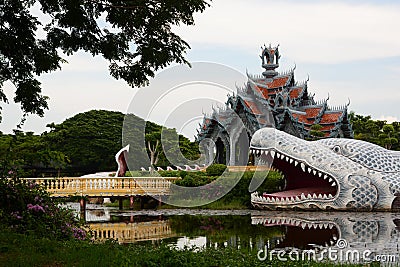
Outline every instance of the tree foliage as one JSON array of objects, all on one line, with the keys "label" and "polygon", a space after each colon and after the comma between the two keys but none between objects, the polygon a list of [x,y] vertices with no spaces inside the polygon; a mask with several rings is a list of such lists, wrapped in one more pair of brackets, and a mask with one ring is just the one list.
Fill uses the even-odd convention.
[{"label": "tree foliage", "polygon": [[388,124],[386,121],[376,120],[372,120],[370,116],[357,115],[353,112],[351,112],[349,117],[354,131],[354,135],[355,139],[363,140],[369,142],[379,145],[388,149],[396,150],[400,150],[399,140],[400,140],[400,122],[393,122],[392,124]]},{"label": "tree foliage", "polygon": [[[9,170],[20,170],[18,176],[25,176],[36,177],[42,174],[60,175],[58,174],[79,175],[101,171],[115,171],[117,167],[115,160],[115,154],[124,146],[122,135],[123,126],[130,129],[124,132],[124,141],[129,141],[130,147],[128,159],[131,163],[129,167],[136,170],[142,167],[148,167],[150,160],[142,160],[150,158],[151,153],[148,147],[141,138],[145,138],[151,144],[157,144],[158,162],[152,162],[159,166],[171,165],[166,156],[165,150],[172,141],[176,134],[179,140],[177,149],[182,153],[185,158],[194,159],[198,157],[198,145],[185,137],[176,133],[176,129],[169,129],[151,122],[146,122],[142,119],[132,114],[125,115],[119,112],[99,110],[93,110],[78,114],[66,120],[60,124],[49,123],[50,131],[38,135],[16,131],[11,135],[0,135],[0,167],[4,178]],[[165,132],[165,139],[161,140],[161,132]],[[131,125],[124,125],[128,121]],[[174,150],[173,154],[179,152]]]},{"label": "tree foliage", "polygon": [[[61,52],[69,56],[79,50],[87,51],[94,56],[100,55],[110,62],[109,69],[111,75],[117,79],[123,79],[131,86],[142,86],[148,82],[148,77],[154,76],[154,72],[173,62],[182,63],[188,63],[184,57],[185,51],[189,48],[188,44],[173,32],[173,27],[183,24],[190,25],[194,24],[193,16],[194,12],[201,12],[209,5],[203,0],[188,0],[182,1],[166,0],[15,0],[0,0],[0,101],[8,101],[7,97],[1,89],[5,81],[10,81],[16,88],[14,101],[20,104],[24,113],[31,113],[43,116],[44,110],[48,108],[46,97],[41,94],[41,84],[36,76],[59,69],[64,61]],[[39,29],[44,31],[44,37],[38,34]]]},{"label": "tree foliage", "polygon": [[321,138],[325,136],[326,135],[322,132],[322,128],[324,128],[319,124],[315,124],[311,126],[311,132],[310,130],[311,138],[312,140],[316,140]]},{"label": "tree foliage", "polygon": [[1,177],[7,176],[9,172],[15,172],[18,176],[29,177],[36,177],[38,174],[38,169],[52,169],[59,171],[67,166],[69,162],[69,158],[62,152],[51,148],[51,144],[46,141],[42,136],[35,135],[31,132],[24,133],[16,130],[13,135],[0,135],[0,171]]}]

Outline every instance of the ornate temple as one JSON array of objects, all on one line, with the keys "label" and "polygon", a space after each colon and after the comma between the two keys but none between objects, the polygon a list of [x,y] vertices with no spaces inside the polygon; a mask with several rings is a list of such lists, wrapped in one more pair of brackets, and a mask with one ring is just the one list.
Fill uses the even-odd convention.
[{"label": "ornate temple", "polygon": [[[316,101],[313,95],[308,92],[308,79],[304,81],[296,81],[294,74],[295,68],[285,72],[280,73],[275,70],[279,67],[280,54],[278,47],[264,46],[261,57],[262,66],[265,70],[261,75],[255,76],[247,74],[249,81],[241,88],[237,88],[237,94],[229,95],[225,107],[214,109],[212,114],[205,114],[197,138],[201,148],[206,153],[206,163],[220,163],[232,166],[239,165],[243,166],[253,162],[248,162],[249,143],[252,135],[259,129],[265,127],[273,127],[303,139],[309,139],[329,137],[340,138],[353,138],[353,131],[349,121],[347,108],[349,104],[339,107],[330,107],[328,104],[329,96],[327,100]],[[314,134],[318,131],[318,136]]]}]

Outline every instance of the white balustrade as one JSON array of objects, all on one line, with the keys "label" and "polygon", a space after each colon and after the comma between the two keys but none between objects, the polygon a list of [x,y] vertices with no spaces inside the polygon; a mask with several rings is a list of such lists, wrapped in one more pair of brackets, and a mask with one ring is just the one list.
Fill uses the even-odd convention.
[{"label": "white balustrade", "polygon": [[28,182],[34,182],[42,186],[53,196],[60,197],[73,195],[96,196],[115,196],[138,195],[168,195],[171,183],[181,178],[167,177],[130,177],[98,178],[78,177],[76,178],[59,178],[55,179],[51,178],[46,179],[42,178],[28,178],[22,179]]}]

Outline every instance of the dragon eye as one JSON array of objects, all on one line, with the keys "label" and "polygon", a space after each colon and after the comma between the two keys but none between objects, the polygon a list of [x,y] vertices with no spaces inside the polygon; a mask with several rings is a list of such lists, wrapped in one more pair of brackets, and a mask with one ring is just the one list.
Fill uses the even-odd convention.
[{"label": "dragon eye", "polygon": [[336,153],[340,153],[341,151],[341,150],[340,146],[335,146],[334,148],[333,146],[333,151]]}]

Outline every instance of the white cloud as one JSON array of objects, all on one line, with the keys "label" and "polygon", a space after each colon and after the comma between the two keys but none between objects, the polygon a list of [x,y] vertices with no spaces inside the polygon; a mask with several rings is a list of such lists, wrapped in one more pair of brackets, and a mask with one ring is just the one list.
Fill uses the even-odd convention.
[{"label": "white cloud", "polygon": [[399,122],[400,120],[396,117],[390,116],[386,116],[383,115],[377,119],[384,121],[387,121],[387,123]]},{"label": "white cloud", "polygon": [[395,56],[400,55],[400,39],[397,33],[400,26],[400,5],[348,4],[344,2],[321,1],[313,1],[306,3],[299,1],[271,1],[251,0],[247,1],[237,0],[219,0],[212,2],[212,8],[207,9],[203,14],[196,15],[196,25],[189,27],[179,27],[178,32],[193,46],[216,46],[237,47],[252,52],[265,42],[281,43],[287,55],[298,62],[303,61],[323,63],[334,63],[355,60]]}]

